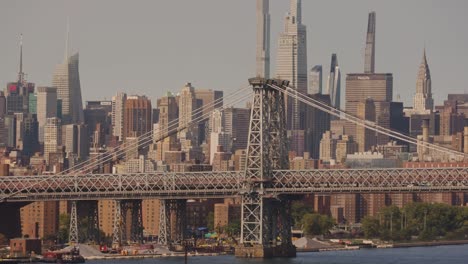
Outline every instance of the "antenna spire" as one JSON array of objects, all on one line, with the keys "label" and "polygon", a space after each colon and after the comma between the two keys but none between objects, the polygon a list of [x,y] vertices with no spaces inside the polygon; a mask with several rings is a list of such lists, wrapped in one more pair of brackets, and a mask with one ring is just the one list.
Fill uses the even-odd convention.
[{"label": "antenna spire", "polygon": [[20,60],[19,69],[18,78],[18,82],[23,83],[24,81],[23,64],[23,36],[21,32],[20,37]]},{"label": "antenna spire", "polygon": [[64,58],[65,62],[67,62],[69,57],[69,42],[70,28],[69,17],[67,17],[66,34],[67,34],[66,37],[65,54]]}]

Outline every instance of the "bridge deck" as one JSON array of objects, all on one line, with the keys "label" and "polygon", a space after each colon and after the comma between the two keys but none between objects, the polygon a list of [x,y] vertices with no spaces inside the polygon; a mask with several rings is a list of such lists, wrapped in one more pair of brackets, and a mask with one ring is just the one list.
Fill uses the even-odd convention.
[{"label": "bridge deck", "polygon": [[[114,199],[149,199],[153,198],[162,199],[180,198],[229,197],[236,196],[243,192],[242,185],[244,178],[244,172],[224,172],[156,173],[137,173],[113,175],[109,174],[102,174],[51,176],[16,176],[0,177],[0,200],[13,193],[20,192],[7,200],[12,202],[29,201]],[[406,169],[399,168],[395,169],[346,169],[340,170],[274,171],[273,176],[265,191],[273,196],[285,194],[377,192],[395,192],[468,191],[468,168],[424,168]]]}]

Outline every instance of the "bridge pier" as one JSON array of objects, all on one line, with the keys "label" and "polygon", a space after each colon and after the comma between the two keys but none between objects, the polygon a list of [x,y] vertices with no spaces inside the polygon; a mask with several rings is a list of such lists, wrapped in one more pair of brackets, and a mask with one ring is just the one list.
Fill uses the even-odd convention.
[{"label": "bridge pier", "polygon": [[130,200],[131,206],[131,221],[130,236],[130,240],[133,242],[143,243],[143,227],[142,206],[142,200],[132,200],[131,202]]},{"label": "bridge pier", "polygon": [[173,222],[174,222],[172,230],[174,234],[171,234],[171,236],[175,242],[182,242],[186,237],[185,232],[186,234],[186,199],[182,200],[178,199],[180,200],[171,200],[171,210],[174,218],[175,218]]},{"label": "bridge pier", "polygon": [[100,233],[99,220],[98,201],[90,201],[87,203],[88,215],[88,239],[91,241],[95,242],[96,244],[100,244]]},{"label": "bridge pier", "polygon": [[122,236],[123,234],[122,226],[123,228],[122,221],[122,204],[121,200],[116,200],[115,203],[114,217],[113,228],[113,234],[112,247],[115,248],[120,248],[123,242]]},{"label": "bridge pier", "polygon": [[79,243],[78,226],[77,204],[77,201],[72,201],[71,204],[70,222],[69,239],[69,244],[72,245],[77,244]]},{"label": "bridge pier", "polygon": [[160,215],[159,228],[158,243],[169,246],[174,242],[180,242],[184,240],[186,236],[185,232],[186,230],[186,200],[179,199],[177,200],[160,200]]},{"label": "bridge pier", "polygon": [[141,243],[143,240],[143,229],[142,206],[142,200],[116,200],[115,209],[113,229],[113,247],[119,247],[123,244],[129,241]]},{"label": "bridge pier", "polygon": [[160,211],[159,226],[158,243],[164,245],[169,245],[170,243],[171,226],[170,221],[171,216],[170,211],[170,200],[160,200]]}]

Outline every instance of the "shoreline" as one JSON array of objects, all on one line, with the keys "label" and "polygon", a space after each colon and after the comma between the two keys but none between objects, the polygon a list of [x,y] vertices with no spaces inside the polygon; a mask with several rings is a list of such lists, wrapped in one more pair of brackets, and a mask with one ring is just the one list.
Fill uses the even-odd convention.
[{"label": "shoreline", "polygon": [[419,247],[424,247],[439,246],[458,245],[463,245],[468,244],[468,240],[455,240],[449,241],[451,240],[448,240],[444,241],[435,241],[425,242],[401,243],[397,243],[393,244],[393,248],[400,248]]},{"label": "shoreline", "polygon": [[[386,244],[378,245],[375,247],[366,247],[354,246],[342,247],[334,246],[319,248],[309,248],[311,249],[303,248],[297,248],[297,253],[309,253],[313,252],[317,253],[321,252],[338,251],[347,251],[352,250],[371,249],[369,250],[378,249],[400,248],[423,247],[446,246],[463,245],[468,244],[468,240],[454,240],[452,241],[440,241],[422,242],[402,243]],[[127,259],[137,259],[156,258],[179,257],[183,257],[186,255],[183,253],[172,253],[168,254],[155,254],[133,255],[129,255],[125,256],[121,255],[117,255],[93,256],[85,257],[86,260],[104,260]],[[224,252],[219,253],[188,253],[187,256],[190,257],[205,257],[225,255],[232,255]]]},{"label": "shoreline", "polygon": [[[152,254],[130,255],[121,255],[117,254],[101,256],[93,256],[85,257],[85,260],[106,260],[125,259],[135,259],[156,258],[177,257],[183,257],[186,255],[183,253],[174,253],[168,254],[164,253],[166,254]],[[188,253],[187,255],[188,257],[205,256],[214,256],[227,255],[229,254],[223,253],[198,253],[194,254],[192,253]]]},{"label": "shoreline", "polygon": [[373,247],[347,246],[349,247],[332,247],[334,246],[319,248],[309,248],[311,249],[303,248],[298,248],[297,251],[298,253],[315,252],[339,251],[355,250],[366,249],[378,249],[401,248],[424,247],[447,246],[463,245],[468,244],[468,240],[451,240],[453,241],[447,240],[449,241],[441,241],[419,242],[412,242],[402,243],[386,244],[376,245]]}]

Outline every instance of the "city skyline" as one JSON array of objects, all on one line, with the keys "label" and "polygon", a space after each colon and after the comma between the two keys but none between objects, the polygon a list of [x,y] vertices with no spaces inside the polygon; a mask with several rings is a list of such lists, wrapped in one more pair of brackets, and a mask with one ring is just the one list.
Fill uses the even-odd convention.
[{"label": "city skyline", "polygon": [[[77,260],[88,256],[87,244],[99,245],[99,254],[148,255],[184,250],[185,254],[201,252],[231,253],[240,258],[296,257],[299,248],[307,250],[299,241],[326,234],[321,243],[336,250],[335,233],[341,239],[372,239],[375,245],[404,242],[419,247],[421,241],[461,239],[467,236],[468,206],[468,95],[447,87],[465,88],[458,71],[464,71],[464,47],[447,49],[450,45],[465,45],[456,16],[462,4],[450,3],[446,8],[457,6],[457,10],[435,12],[452,20],[440,24],[430,11],[438,6],[396,6],[390,2],[363,0],[330,3],[308,0],[255,0],[229,1],[201,0],[175,4],[141,0],[135,4],[118,0],[98,2],[91,6],[89,0],[60,2],[51,1],[38,5],[6,4],[9,13],[17,11],[23,18],[4,35],[20,31],[16,47],[17,81],[8,82],[0,96],[0,212],[7,216],[0,219],[0,244],[10,242],[9,254],[0,249],[0,257],[21,256],[31,259],[50,245],[68,243],[70,259],[64,249],[59,252],[47,251],[42,260]],[[60,62],[49,63],[63,49],[54,45],[65,42],[65,55]],[[13,66],[7,55],[0,67],[0,84],[4,67]],[[62,26],[67,28],[59,40],[55,38],[55,32]],[[30,40],[23,38],[23,28],[32,29]],[[444,26],[452,27],[457,35],[451,39]],[[418,46],[422,34],[432,44]],[[438,95],[445,99],[442,105],[433,102]],[[79,254],[78,244],[84,245],[83,256]],[[448,62],[451,67],[443,70],[438,67]],[[418,64],[410,62],[419,52]],[[324,14],[327,24],[318,23]],[[406,92],[401,103],[399,93]],[[353,16],[367,17],[367,22]],[[2,50],[10,50],[8,42]]]},{"label": "city skyline", "polygon": [[[120,90],[132,94],[146,94],[153,100],[168,91],[175,91],[184,83],[190,81],[199,87],[229,91],[237,89],[245,83],[247,78],[255,75],[255,23],[255,4],[250,1],[227,2],[222,4],[202,0],[196,4],[187,3],[194,11],[205,15],[203,8],[208,2],[214,6],[208,10],[231,10],[245,13],[245,19],[239,20],[228,14],[219,17],[211,12],[206,16],[192,17],[191,25],[185,23],[184,10],[180,10],[182,19],[172,20],[175,30],[179,35],[159,29],[169,20],[158,21],[165,16],[161,14],[150,19],[136,17],[113,23],[113,18],[103,24],[98,22],[94,28],[84,27],[96,18],[95,13],[106,6],[101,3],[96,6],[96,10],[87,15],[87,20],[82,19],[79,12],[87,9],[88,2],[58,4],[53,7],[61,12],[52,20],[34,24],[26,22],[36,17],[36,13],[56,2],[47,2],[37,6],[33,4],[26,7],[22,3],[4,4],[8,13],[1,18],[11,22],[16,20],[10,16],[17,9],[32,10],[39,7],[38,11],[3,30],[7,35],[5,47],[1,52],[4,63],[0,67],[0,83],[4,84],[17,75],[18,63],[17,52],[19,34],[24,33],[23,66],[28,81],[34,82],[39,86],[50,86],[53,68],[62,58],[63,40],[66,33],[66,16],[71,18],[71,50],[81,52],[80,73],[84,100],[107,99]],[[430,14],[440,11],[436,6],[444,4],[443,12],[449,12],[453,20],[466,20],[458,13],[466,3],[454,1],[421,6],[413,2],[407,4],[407,14],[402,13],[396,21],[390,14],[398,4],[364,1],[353,2],[346,15],[336,9],[336,20],[345,19],[350,22],[339,26],[337,22],[329,23],[324,27],[334,34],[328,33],[318,26],[323,12],[316,11],[321,9],[328,10],[331,3],[304,1],[302,19],[309,36],[307,50],[309,54],[308,67],[321,63],[327,69],[330,53],[338,53],[343,74],[362,71],[365,40],[363,36],[367,30],[365,13],[375,10],[379,17],[376,54],[376,72],[394,72],[394,101],[399,94],[406,106],[412,106],[420,55],[425,45],[429,55],[433,77],[433,91],[436,104],[440,104],[446,93],[463,93],[466,89],[456,77],[461,75],[464,69],[462,63],[467,55],[461,48],[468,41],[460,37],[463,23],[439,20]],[[271,32],[271,69],[275,69],[278,33],[282,31],[282,24],[289,5],[288,1],[270,1]],[[216,18],[229,33],[220,38],[208,37],[200,25],[206,26],[206,31],[213,32],[217,26],[207,23]],[[130,16],[144,7],[158,5],[153,2],[130,8]],[[223,50],[235,48],[237,52],[225,52],[219,59],[220,51],[211,47],[217,42]],[[161,51],[167,50],[167,46],[183,47],[169,53],[173,56],[171,61]],[[129,37],[116,42],[116,31]],[[413,39],[410,43],[396,42],[408,35]],[[200,59],[204,59],[206,67],[194,67],[200,63]],[[130,32],[134,26],[143,26],[138,32]],[[416,17],[424,15],[420,20],[413,18],[409,24],[409,14]],[[164,5],[167,10],[174,10],[174,6],[169,3]],[[219,73],[220,68],[211,65],[224,64],[224,70]],[[232,38],[245,38],[233,45]],[[397,27],[402,22],[408,23],[406,27]],[[340,3],[344,8],[351,4]],[[10,23],[2,23],[1,29]],[[118,2],[119,7],[128,5]],[[404,44],[409,47],[399,49]],[[186,40],[181,43],[180,36]],[[186,44],[193,40],[192,46]],[[167,35],[162,40],[160,35]],[[211,44],[205,43],[211,39]]]}]

